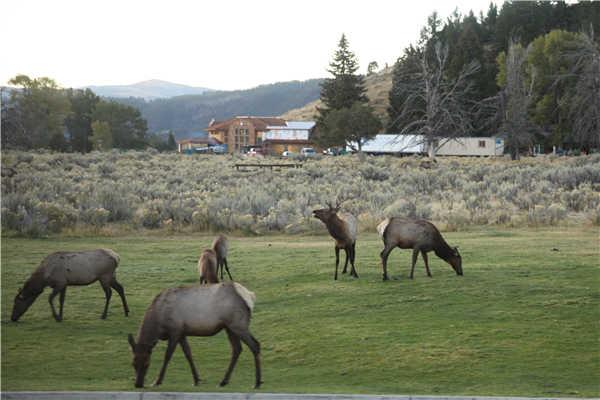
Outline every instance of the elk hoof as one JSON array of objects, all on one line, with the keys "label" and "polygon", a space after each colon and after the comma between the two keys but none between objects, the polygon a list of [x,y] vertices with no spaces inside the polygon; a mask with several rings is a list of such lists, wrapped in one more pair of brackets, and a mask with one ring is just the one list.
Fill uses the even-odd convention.
[{"label": "elk hoof", "polygon": [[383,281],[388,281],[389,279],[387,275],[384,275],[383,277]]},{"label": "elk hoof", "polygon": [[257,383],[256,383],[254,387],[254,389],[260,389],[260,387],[263,382],[262,381]]},{"label": "elk hoof", "polygon": [[155,381],[152,386],[155,387],[156,387],[160,386],[162,382],[160,381]]},{"label": "elk hoof", "polygon": [[227,380],[224,380],[220,382],[219,385],[221,387],[225,386],[229,383],[228,382]]},{"label": "elk hoof", "polygon": [[56,322],[62,322],[62,317],[57,317],[59,316],[55,317]]}]

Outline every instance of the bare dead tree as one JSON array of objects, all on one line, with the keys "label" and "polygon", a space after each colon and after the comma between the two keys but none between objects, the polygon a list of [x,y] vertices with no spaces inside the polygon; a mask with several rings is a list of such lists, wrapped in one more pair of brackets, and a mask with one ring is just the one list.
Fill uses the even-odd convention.
[{"label": "bare dead tree", "polygon": [[473,130],[472,121],[472,113],[473,105],[470,100],[472,88],[471,78],[480,68],[478,62],[474,61],[466,65],[455,79],[448,78],[447,70],[448,64],[448,46],[436,41],[431,57],[423,52],[419,70],[415,72],[407,72],[407,76],[403,79],[399,90],[404,92],[404,100],[401,105],[396,120],[391,125],[397,121],[407,121],[398,133],[402,135],[420,135],[424,138],[419,140],[426,145],[430,159],[435,157],[437,150],[447,141],[470,134]]},{"label": "bare dead tree", "polygon": [[563,77],[559,77],[556,81],[573,76],[577,79],[572,96],[568,96],[569,105],[569,116],[572,121],[572,137],[581,147],[588,150],[600,147],[600,45],[594,41],[593,29],[590,34],[582,33],[572,52],[567,53],[566,57],[570,60],[571,67],[569,73]]},{"label": "bare dead tree", "polygon": [[520,45],[514,40],[510,39],[508,51],[500,68],[504,73],[505,77],[501,83],[502,88],[497,95],[483,100],[477,107],[478,119],[485,121],[484,126],[492,127],[498,130],[501,136],[505,138],[506,144],[512,159],[519,159],[521,151],[529,147],[532,143],[533,135],[540,131],[539,127],[531,121],[528,112],[532,99],[532,92],[535,81],[535,70],[530,71],[530,78],[526,80],[525,64],[528,50]]}]

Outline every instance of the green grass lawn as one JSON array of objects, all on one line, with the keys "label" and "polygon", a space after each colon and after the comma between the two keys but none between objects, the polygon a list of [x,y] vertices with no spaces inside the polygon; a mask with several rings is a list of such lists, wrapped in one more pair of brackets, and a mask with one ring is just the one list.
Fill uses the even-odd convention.
[{"label": "green grass lawn", "polygon": [[[427,278],[420,258],[412,281],[408,279],[410,251],[394,250],[389,259],[390,282],[382,282],[379,255],[383,243],[375,234],[362,235],[357,244],[358,281],[344,275],[334,283],[333,241],[328,237],[276,236],[231,238],[229,264],[234,277],[258,295],[251,330],[262,345],[264,392],[306,392],[581,397],[600,396],[600,261],[598,228],[548,228],[541,230],[479,230],[444,234],[449,243],[461,247],[464,276],[459,278],[448,265],[430,253],[433,278]],[[197,282],[196,261],[201,249],[208,247],[213,236],[144,236],[81,238],[56,238],[39,240],[2,238],[2,390],[135,390],[127,334],[136,333],[146,307],[162,288]],[[122,256],[117,276],[125,288],[132,314],[125,319],[118,296],[114,293],[107,321],[99,319],[105,299],[99,284],[67,288],[64,323],[56,323],[51,316],[46,291],[17,324],[9,321],[13,298],[17,290],[45,255],[58,250],[86,249],[109,246]],[[203,383],[194,389],[190,370],[178,346],[160,391],[247,391],[252,389],[254,372],[251,352],[245,347],[228,387],[217,388],[228,364],[230,351],[225,332],[211,338],[190,337],[194,359]],[[151,384],[159,370],[167,343],[158,343],[145,384]]]}]

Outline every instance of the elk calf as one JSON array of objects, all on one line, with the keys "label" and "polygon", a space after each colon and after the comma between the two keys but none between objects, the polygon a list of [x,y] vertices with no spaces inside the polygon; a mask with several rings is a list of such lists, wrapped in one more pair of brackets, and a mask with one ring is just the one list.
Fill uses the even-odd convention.
[{"label": "elk calf", "polygon": [[227,237],[221,234],[213,241],[212,246],[212,250],[215,252],[217,260],[217,275],[220,267],[220,277],[223,281],[223,266],[224,266],[230,279],[233,280],[228,267],[227,260],[228,246],[228,242]]},{"label": "elk calf", "polygon": [[410,278],[413,279],[414,269],[419,252],[421,253],[425,264],[427,275],[431,278],[431,273],[428,264],[427,252],[433,251],[440,258],[450,264],[455,271],[457,275],[463,275],[462,268],[462,260],[457,247],[451,248],[442,237],[438,229],[432,224],[425,220],[395,217],[382,221],[377,228],[378,232],[382,236],[384,244],[384,248],[380,254],[382,260],[383,276],[383,280],[388,280],[387,269],[387,260],[390,253],[396,246],[402,249],[413,248],[412,264]]},{"label": "elk calf", "polygon": [[337,280],[339,260],[339,253],[340,249],[344,249],[346,256],[344,267],[342,273],[346,273],[349,260],[351,264],[351,275],[356,278],[359,278],[354,265],[355,255],[355,248],[357,233],[357,221],[355,217],[348,213],[338,213],[340,209],[339,203],[334,207],[328,203],[328,208],[313,210],[314,217],[321,220],[326,226],[328,231],[335,241],[336,268],[335,269],[334,280]]},{"label": "elk calf", "polygon": [[217,257],[215,253],[212,249],[205,249],[202,253],[199,259],[198,264],[198,270],[200,277],[200,283],[218,283],[219,281],[217,274]]}]

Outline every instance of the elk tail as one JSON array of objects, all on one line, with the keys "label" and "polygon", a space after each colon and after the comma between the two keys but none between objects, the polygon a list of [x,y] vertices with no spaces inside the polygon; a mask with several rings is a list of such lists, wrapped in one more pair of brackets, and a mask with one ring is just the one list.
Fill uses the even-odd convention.
[{"label": "elk tail", "polygon": [[234,287],[236,291],[244,301],[250,310],[251,311],[253,310],[256,298],[256,297],[255,293],[250,291],[240,284],[236,282],[234,282]]},{"label": "elk tail", "polygon": [[384,237],[385,233],[385,231],[390,222],[390,220],[391,219],[387,218],[381,222],[377,227],[377,230],[380,236],[383,237]]},{"label": "elk tail", "polygon": [[109,256],[114,259],[115,263],[115,266],[119,266],[118,265],[120,261],[120,256],[114,251],[110,249],[104,248],[102,249],[100,249],[104,252]]}]

